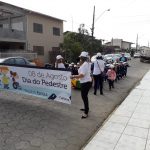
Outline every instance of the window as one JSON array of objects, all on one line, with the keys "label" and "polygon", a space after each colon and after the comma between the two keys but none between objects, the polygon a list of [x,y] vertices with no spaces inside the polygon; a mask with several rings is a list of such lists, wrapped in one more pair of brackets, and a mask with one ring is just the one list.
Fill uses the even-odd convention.
[{"label": "window", "polygon": [[44,47],[42,46],[33,46],[33,51],[37,53],[39,55],[44,55]]},{"label": "window", "polygon": [[53,27],[53,35],[60,36],[60,28]]},{"label": "window", "polygon": [[4,64],[11,64],[11,65],[15,64],[15,59],[11,58],[12,59],[8,59],[4,61]]},{"label": "window", "polygon": [[24,59],[20,58],[16,58],[15,61],[16,64],[19,65],[26,65],[26,61]]},{"label": "window", "polygon": [[33,31],[37,33],[43,33],[43,28],[42,24],[40,24],[34,23],[33,26]]}]

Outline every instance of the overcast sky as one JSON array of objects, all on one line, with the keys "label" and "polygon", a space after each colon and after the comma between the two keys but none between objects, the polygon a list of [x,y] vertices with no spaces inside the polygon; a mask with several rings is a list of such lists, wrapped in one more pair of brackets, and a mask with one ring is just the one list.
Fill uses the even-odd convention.
[{"label": "overcast sky", "polygon": [[[103,39],[107,42],[114,38],[120,38],[126,41],[136,43],[137,33],[138,35],[138,44],[144,46],[148,46],[148,43],[150,43],[150,0],[2,0],[5,2],[19,6],[28,9],[46,14],[55,17],[65,20],[64,25],[64,31],[72,31],[77,32],[79,25],[83,23],[86,25],[85,27],[91,35],[91,31],[90,29],[92,25],[93,9],[95,4],[95,27],[94,36],[98,39]],[[105,10],[110,9],[110,12]]]}]

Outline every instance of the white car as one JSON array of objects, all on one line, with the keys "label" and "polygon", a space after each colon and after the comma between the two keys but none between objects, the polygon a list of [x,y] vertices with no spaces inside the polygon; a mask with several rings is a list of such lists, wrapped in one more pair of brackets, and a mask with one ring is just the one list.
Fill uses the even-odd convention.
[{"label": "white car", "polygon": [[133,57],[136,58],[140,58],[141,54],[137,52],[138,53],[135,53]]}]

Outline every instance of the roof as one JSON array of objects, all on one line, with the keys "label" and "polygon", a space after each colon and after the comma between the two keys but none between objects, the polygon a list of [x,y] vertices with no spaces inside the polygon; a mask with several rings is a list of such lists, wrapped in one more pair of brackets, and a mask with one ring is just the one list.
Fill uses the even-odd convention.
[{"label": "roof", "polygon": [[[129,43],[130,44],[134,44],[134,43],[126,41],[123,41],[122,39],[118,39],[116,40],[121,40],[121,42]],[[110,44],[112,42],[110,41],[111,42],[107,42],[104,44]],[[113,40],[115,40],[114,38]]]},{"label": "roof", "polygon": [[131,43],[129,44],[134,44],[134,43],[126,41],[122,41],[122,42]]},{"label": "roof", "polygon": [[66,21],[55,17],[53,17],[48,15],[38,12],[27,9],[17,6],[7,3],[0,1],[0,6],[4,5],[8,5],[12,7],[15,7],[16,9],[20,9],[25,12],[28,13],[30,13],[31,15],[31,13],[39,15],[53,19],[60,21]]}]

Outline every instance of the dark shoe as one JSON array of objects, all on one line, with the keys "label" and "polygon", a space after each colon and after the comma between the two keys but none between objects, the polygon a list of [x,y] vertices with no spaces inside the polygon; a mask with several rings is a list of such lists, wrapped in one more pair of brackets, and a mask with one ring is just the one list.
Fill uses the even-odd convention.
[{"label": "dark shoe", "polygon": [[94,95],[96,95],[96,92],[94,92]]},{"label": "dark shoe", "polygon": [[100,95],[103,95],[103,92],[100,92]]},{"label": "dark shoe", "polygon": [[84,111],[86,110],[82,108],[82,109],[79,110]]},{"label": "dark shoe", "polygon": [[81,119],[84,119],[88,117],[88,114],[85,114],[81,116]]}]

